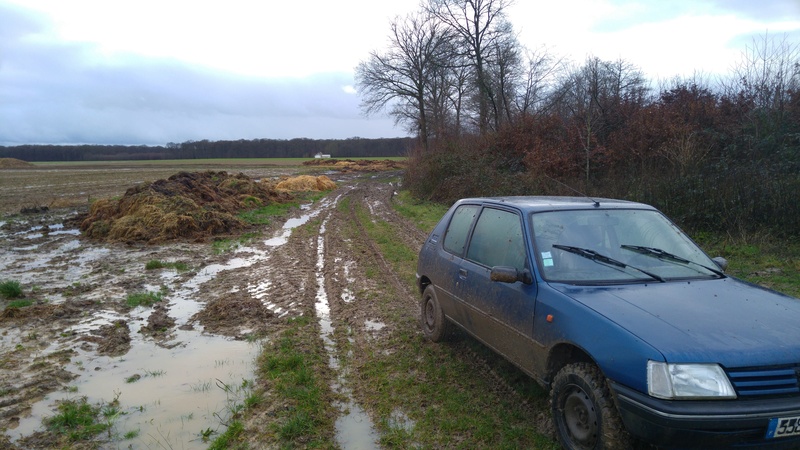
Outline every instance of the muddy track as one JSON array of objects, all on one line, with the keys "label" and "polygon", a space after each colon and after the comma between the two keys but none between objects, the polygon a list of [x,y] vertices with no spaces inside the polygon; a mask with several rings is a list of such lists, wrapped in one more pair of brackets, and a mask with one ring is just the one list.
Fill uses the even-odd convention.
[{"label": "muddy track", "polygon": [[[0,437],[0,446],[42,447],[57,446],[57,439],[38,432],[33,437],[20,439],[17,427],[36,418],[36,402],[71,385],[91,386],[91,378],[116,371],[126,358],[135,359],[136,352],[169,352],[167,358],[178,358],[192,347],[192,340],[216,337],[224,339],[202,344],[199,352],[212,352],[205,358],[224,362],[231,345],[254,338],[274,340],[287,325],[288,319],[302,316],[311,317],[320,339],[313,345],[328,356],[328,367],[319,374],[326,380],[339,412],[331,442],[342,448],[377,448],[376,440],[386,413],[374,410],[375,387],[364,384],[362,374],[376,356],[387,357],[398,351],[396,335],[418,335],[419,296],[412,284],[396,270],[370,235],[372,226],[390,227],[394,239],[415,251],[423,244],[427,234],[398,214],[392,207],[396,186],[388,182],[395,172],[364,181],[348,175],[337,178],[339,188],[283,221],[262,228],[261,236],[230,253],[214,254],[207,244],[178,243],[154,247],[103,246],[68,236],[61,240],[44,237],[35,249],[12,233],[2,243],[14,256],[0,261],[3,268],[27,285],[39,284],[45,295],[56,300],[55,304],[34,305],[39,313],[23,317],[4,316],[0,321],[4,346],[0,371],[0,425],[8,434]],[[496,361],[481,356],[463,342],[450,343],[461,358],[506,398],[517,398],[525,411],[533,409],[493,367]],[[246,421],[247,441],[252,448],[270,448],[278,445],[264,431],[284,404],[267,394],[264,404]],[[160,428],[154,442],[143,436],[130,448],[204,448],[204,444],[188,434],[176,433],[171,443],[161,439],[166,432]],[[157,308],[131,310],[123,305],[126,292],[154,290],[161,286],[167,302]],[[145,263],[152,260],[183,261],[191,267],[187,272],[142,271]],[[99,343],[110,340],[113,332],[127,334],[131,339],[105,351]],[[88,323],[93,316],[107,316],[120,326],[98,326]],[[131,402],[135,385],[123,385],[121,400]],[[356,435],[364,439],[360,444],[341,441]],[[36,254],[52,248],[40,264]],[[139,365],[137,374],[149,380]],[[127,441],[113,445],[127,448]],[[401,409],[391,415],[405,416]]]}]

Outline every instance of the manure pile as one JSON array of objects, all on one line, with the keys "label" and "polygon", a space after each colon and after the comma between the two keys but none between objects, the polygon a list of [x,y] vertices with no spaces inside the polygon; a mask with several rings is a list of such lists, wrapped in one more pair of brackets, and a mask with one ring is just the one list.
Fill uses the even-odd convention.
[{"label": "manure pile", "polygon": [[291,200],[291,195],[277,190],[269,183],[256,182],[243,174],[230,175],[225,172],[180,172],[168,178],[130,188],[120,200],[107,199],[99,200],[92,204],[87,217],[82,221],[80,228],[86,237],[112,242],[138,242],[157,243],[181,239],[203,241],[213,235],[231,233],[245,229],[249,226],[236,216],[239,211],[273,203]]}]

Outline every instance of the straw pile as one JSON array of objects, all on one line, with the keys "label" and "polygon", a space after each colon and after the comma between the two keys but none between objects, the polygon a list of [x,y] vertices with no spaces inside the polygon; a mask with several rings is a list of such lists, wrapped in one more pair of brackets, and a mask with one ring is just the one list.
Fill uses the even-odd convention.
[{"label": "straw pile", "polygon": [[302,176],[293,177],[282,180],[276,185],[276,189],[282,191],[301,191],[305,192],[312,191],[327,191],[336,189],[336,184],[325,175],[315,177],[308,175],[300,175]]}]

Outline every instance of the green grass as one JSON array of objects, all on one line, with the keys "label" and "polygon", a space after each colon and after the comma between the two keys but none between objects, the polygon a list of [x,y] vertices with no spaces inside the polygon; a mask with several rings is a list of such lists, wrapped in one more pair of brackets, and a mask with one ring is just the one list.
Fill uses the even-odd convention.
[{"label": "green grass", "polygon": [[[35,166],[97,166],[106,167],[111,166],[134,167],[140,166],[144,167],[173,166],[189,167],[200,166],[212,166],[220,168],[227,166],[301,166],[304,162],[315,158],[203,158],[197,159],[157,160],[134,160],[112,161],[79,161],[71,162],[67,161],[33,162]],[[344,157],[334,159],[368,160],[384,160],[405,161],[408,157]]]},{"label": "green grass", "polygon": [[268,381],[269,385],[268,389],[271,394],[279,396],[286,406],[277,410],[277,422],[270,428],[277,440],[283,447],[319,447],[331,441],[333,427],[330,395],[330,389],[320,374],[325,371],[326,363],[321,352],[325,351],[318,345],[313,349],[309,347],[309,343],[319,344],[317,330],[312,323],[312,318],[302,316],[290,321],[290,327],[281,333],[280,337],[262,352],[258,360],[258,370],[261,378]]},{"label": "green grass", "polygon": [[6,307],[9,308],[21,308],[31,306],[33,302],[30,300],[24,299],[20,299],[22,300],[13,300],[8,303]]},{"label": "green grass", "polygon": [[721,256],[727,259],[729,263],[726,274],[796,297],[800,298],[800,240],[777,240],[768,236],[743,236],[737,237],[723,236],[705,233],[697,233],[694,237],[710,257]]},{"label": "green grass", "polygon": [[431,231],[448,210],[449,206],[427,201],[421,201],[412,197],[408,191],[401,191],[394,197],[393,206],[396,211],[416,224],[418,228],[427,233]]},{"label": "green grass", "polygon": [[[375,220],[364,207],[356,206],[356,214],[359,221],[363,226],[370,239],[377,243],[385,259],[409,286],[413,286],[415,282],[415,272],[417,261],[417,249],[412,249],[396,238],[396,232],[388,222],[381,220]],[[367,277],[372,279],[375,273],[367,273]]]},{"label": "green grass", "polygon": [[157,260],[149,260],[145,265],[145,270],[154,270],[168,268],[174,269],[180,272],[188,270],[188,264],[181,262],[168,262]]},{"label": "green grass", "polygon": [[[529,448],[552,449],[559,448],[557,444],[538,432],[534,425],[537,412],[548,414],[546,393],[532,379],[473,339],[466,336],[444,344],[435,344],[423,339],[418,330],[417,316],[393,309],[392,302],[386,301],[383,314],[396,326],[388,341],[370,348],[369,353],[358,358],[358,379],[368,403],[377,415],[376,424],[381,432],[381,446],[397,448],[417,447],[424,448]],[[372,217],[362,207],[355,207],[356,217],[370,239],[377,244],[384,258],[408,288],[408,292],[415,292],[415,272],[418,249],[405,246],[395,238],[398,232],[390,223]],[[402,215],[411,219],[422,231],[429,232],[448,208],[433,204],[413,201],[402,193],[395,197],[394,206]],[[473,358],[466,354],[479,355],[512,392],[498,391],[495,377],[477,376]],[[376,302],[399,293],[392,292],[391,283],[383,283],[381,292],[375,292]],[[392,421],[392,413],[402,411],[413,425],[405,427]],[[527,402],[531,407],[522,407],[521,402]],[[369,278],[371,270],[363,267]]]},{"label": "green grass", "polygon": [[300,192],[294,194],[294,200],[284,203],[272,203],[268,205],[257,207],[250,210],[243,211],[238,214],[239,218],[252,225],[267,225],[277,218],[282,218],[286,216],[293,210],[299,207],[300,204],[307,203],[312,203],[317,201],[325,196],[328,192]]},{"label": "green grass", "polygon": [[110,423],[98,422],[98,417],[102,412],[100,407],[88,404],[86,398],[82,397],[80,400],[69,400],[59,403],[58,408],[58,413],[54,416],[44,419],[45,425],[52,431],[59,435],[65,436],[69,442],[84,441],[89,440],[98,434],[110,428]]},{"label": "green grass", "polygon": [[139,436],[141,431],[140,429],[135,429],[137,430],[130,430],[124,433],[123,438],[125,440],[130,440],[135,438]]},{"label": "green grass", "polygon": [[239,235],[236,239],[224,238],[217,238],[212,243],[212,248],[215,254],[220,254],[232,251],[251,242],[261,236],[261,233],[257,232],[249,232]]},{"label": "green grass", "polygon": [[268,205],[245,211],[239,213],[237,217],[252,225],[265,225],[269,224],[277,217],[283,217],[287,215],[289,211],[298,206],[296,202],[290,202],[288,203],[272,203]]},{"label": "green grass", "polygon": [[234,420],[227,428],[226,431],[216,438],[209,446],[209,450],[247,449],[248,447],[246,443],[241,442],[244,432],[244,426],[242,422],[238,420]]},{"label": "green grass", "polygon": [[19,298],[23,296],[22,289],[19,282],[11,280],[8,280],[0,282],[0,296],[6,299],[10,299]]},{"label": "green grass", "polygon": [[143,292],[130,294],[127,296],[126,303],[129,307],[134,308],[140,306],[152,306],[156,303],[162,301],[165,293],[163,290],[158,292]]}]

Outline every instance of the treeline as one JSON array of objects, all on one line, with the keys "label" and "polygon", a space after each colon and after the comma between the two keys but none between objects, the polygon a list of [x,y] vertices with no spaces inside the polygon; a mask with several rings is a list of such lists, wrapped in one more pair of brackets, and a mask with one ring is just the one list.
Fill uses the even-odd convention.
[{"label": "treeline", "polygon": [[8,147],[0,147],[0,157],[13,158],[31,162],[56,161],[104,161],[229,158],[312,158],[318,153],[327,154],[337,158],[351,158],[362,157],[383,158],[407,155],[413,143],[412,138],[388,138],[376,139],[354,138],[339,140],[320,140],[299,138],[288,140],[262,139],[227,141],[212,141],[204,140],[179,143],[169,143],[164,146],[81,145],[24,145]]},{"label": "treeline", "polygon": [[739,234],[763,233],[800,237],[800,44],[770,35],[753,41],[727,76],[676,78],[654,87],[639,68],[625,60],[607,61],[591,56],[578,65],[544,52],[522,48],[505,13],[507,0],[429,0],[420,11],[391,23],[390,48],[382,53],[374,52],[357,67],[357,83],[366,113],[386,109],[420,138],[404,182],[419,197],[447,202],[466,196],[517,195],[586,195],[643,201],[655,205],[688,229]]}]

